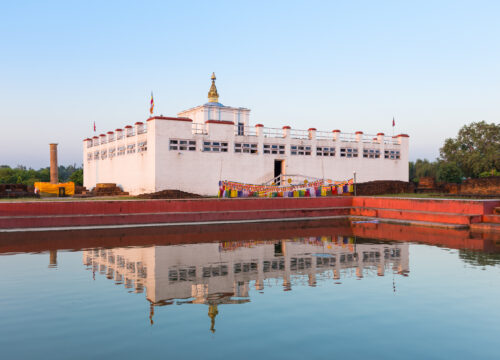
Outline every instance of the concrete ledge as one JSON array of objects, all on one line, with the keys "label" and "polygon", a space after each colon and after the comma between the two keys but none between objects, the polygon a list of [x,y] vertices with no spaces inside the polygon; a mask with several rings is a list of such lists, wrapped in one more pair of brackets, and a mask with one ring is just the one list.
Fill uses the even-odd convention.
[{"label": "concrete ledge", "polygon": [[232,221],[261,220],[295,218],[305,219],[311,217],[349,215],[350,207],[326,207],[324,208],[274,209],[262,209],[258,210],[196,212],[173,212],[151,213],[119,214],[93,214],[76,216],[72,215],[19,216],[5,217],[0,217],[0,229],[24,228],[63,227],[114,225],[126,225],[141,224],[190,223]]},{"label": "concrete ledge", "polygon": [[351,215],[358,216],[365,216],[383,219],[395,219],[441,223],[462,224],[478,223],[482,221],[482,214],[476,214],[453,213],[445,212],[435,212],[411,210],[387,209],[364,208],[354,207],[351,211]]}]

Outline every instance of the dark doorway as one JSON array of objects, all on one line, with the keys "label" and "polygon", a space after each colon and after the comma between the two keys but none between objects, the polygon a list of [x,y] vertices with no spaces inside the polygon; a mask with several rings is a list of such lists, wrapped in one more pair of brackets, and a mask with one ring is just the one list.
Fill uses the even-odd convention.
[{"label": "dark doorway", "polygon": [[[275,160],[274,163],[274,177],[276,178],[282,174],[283,164],[284,160]],[[276,179],[276,183],[277,185],[281,185],[281,178]]]},{"label": "dark doorway", "polygon": [[282,244],[281,240],[280,242],[274,244],[274,256],[283,256]]}]

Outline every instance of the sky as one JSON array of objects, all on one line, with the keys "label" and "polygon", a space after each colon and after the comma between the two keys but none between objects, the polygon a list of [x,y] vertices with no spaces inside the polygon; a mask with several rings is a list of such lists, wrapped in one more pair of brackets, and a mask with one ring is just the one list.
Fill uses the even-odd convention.
[{"label": "sky", "polygon": [[445,139],[454,136],[463,125],[480,120],[500,124],[500,1],[362,1],[148,1],[0,1],[0,164],[41,168],[49,165],[49,142],[59,143],[59,164],[82,164],[82,139],[93,135],[94,121],[99,134],[147,119],[151,90],[155,99],[155,113],[169,116],[206,102],[212,72],[216,73],[220,102],[225,105],[251,108],[251,124],[261,123],[268,127],[316,128],[322,130],[362,131],[366,134],[392,133],[392,118],[396,123],[394,132],[410,134],[410,161],[419,158],[435,159]]}]

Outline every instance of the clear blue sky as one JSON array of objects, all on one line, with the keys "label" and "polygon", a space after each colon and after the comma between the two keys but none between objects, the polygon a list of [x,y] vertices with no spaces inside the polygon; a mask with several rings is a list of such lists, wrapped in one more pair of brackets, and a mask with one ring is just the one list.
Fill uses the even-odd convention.
[{"label": "clear blue sky", "polygon": [[321,130],[341,129],[346,132],[391,133],[392,116],[396,117],[396,131],[410,134],[410,158],[435,158],[445,138],[454,136],[462,125],[475,121],[500,122],[500,1],[263,1],[241,2],[233,1],[115,1],[3,1],[0,10],[0,164],[48,167],[50,142],[58,142],[60,164],[82,163],[82,139],[93,134],[92,124],[95,120],[99,133],[147,119],[150,91],[155,93],[156,112],[169,115],[206,102],[211,72],[216,71],[220,101],[226,105],[251,108],[251,122],[271,127],[291,126],[303,130],[313,126]]}]

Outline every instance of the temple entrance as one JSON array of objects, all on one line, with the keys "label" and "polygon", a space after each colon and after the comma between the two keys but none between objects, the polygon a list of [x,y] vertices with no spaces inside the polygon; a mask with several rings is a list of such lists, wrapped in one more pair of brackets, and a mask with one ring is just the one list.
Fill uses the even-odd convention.
[{"label": "temple entrance", "polygon": [[[274,178],[276,178],[282,174],[283,174],[283,168],[284,160],[274,160]],[[276,185],[281,185],[281,180],[280,178],[276,180]]]}]

